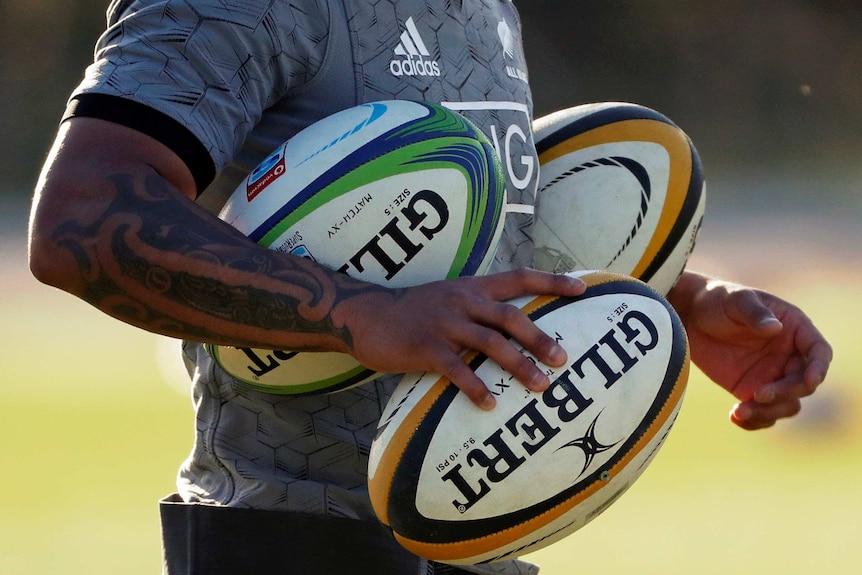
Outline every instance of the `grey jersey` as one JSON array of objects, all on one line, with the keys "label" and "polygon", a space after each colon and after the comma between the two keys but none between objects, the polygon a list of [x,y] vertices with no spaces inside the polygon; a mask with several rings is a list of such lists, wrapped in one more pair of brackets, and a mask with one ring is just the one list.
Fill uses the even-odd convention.
[{"label": "grey jersey", "polygon": [[[72,97],[69,115],[103,116],[142,129],[175,149],[187,161],[203,191],[198,201],[214,212],[251,169],[279,144],[312,122],[341,109],[366,102],[391,99],[415,99],[441,103],[466,115],[488,135],[503,159],[509,204],[505,229],[494,270],[530,265],[533,253],[529,234],[538,166],[531,133],[531,103],[517,13],[509,0],[268,0],[152,0],[114,1],[108,13],[109,27],[97,46],[95,61]],[[255,392],[224,373],[199,344],[187,343],[183,349],[192,375],[197,434],[192,453],[179,472],[178,487],[184,500],[258,508],[294,510],[372,520],[366,487],[367,456],[379,416],[399,377],[391,376],[332,395],[288,397]],[[152,122],[136,122],[128,101],[156,111],[174,123],[162,131],[151,128]],[[526,573],[536,568],[513,562],[483,567],[479,572]],[[181,136],[190,134],[188,149],[176,146]],[[93,95],[103,98],[98,106],[84,106]],[[118,104],[109,115],[104,97]]]}]

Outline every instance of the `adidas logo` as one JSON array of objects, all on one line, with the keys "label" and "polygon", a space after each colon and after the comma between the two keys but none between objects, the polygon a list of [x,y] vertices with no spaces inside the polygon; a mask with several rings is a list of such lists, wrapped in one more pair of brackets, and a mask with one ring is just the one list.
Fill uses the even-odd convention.
[{"label": "adidas logo", "polygon": [[430,53],[419,33],[411,16],[405,23],[405,31],[401,34],[399,43],[394,50],[395,57],[390,61],[389,68],[391,73],[396,76],[440,76],[440,67],[437,61],[430,59]]}]

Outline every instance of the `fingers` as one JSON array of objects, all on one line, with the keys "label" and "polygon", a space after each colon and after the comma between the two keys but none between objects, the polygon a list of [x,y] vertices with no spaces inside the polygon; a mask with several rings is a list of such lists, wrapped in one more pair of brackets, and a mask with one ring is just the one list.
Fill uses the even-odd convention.
[{"label": "fingers", "polygon": [[468,332],[469,337],[468,347],[479,351],[495,359],[504,368],[512,367],[515,371],[509,371],[517,377],[521,374],[531,374],[538,369],[532,361],[525,357],[515,344],[507,340],[502,334],[506,334],[521,345],[523,349],[532,354],[541,362],[553,367],[563,366],[567,358],[565,351],[554,339],[544,332],[520,309],[509,304],[485,301],[471,309],[472,319],[477,323],[472,332]]},{"label": "fingers", "polygon": [[806,376],[806,362],[800,355],[794,355],[787,360],[784,377],[775,381],[763,384],[754,390],[753,400],[762,404],[769,404],[775,402],[801,398],[812,394],[823,380]]},{"label": "fingers", "polygon": [[780,419],[793,417],[801,411],[801,399],[813,394],[822,381],[820,366],[808,364],[801,356],[796,356],[788,360],[785,377],[780,380],[763,385],[755,391],[753,400],[739,403],[731,411],[730,418],[733,423],[746,430],[755,430],[771,427]]},{"label": "fingers", "polygon": [[755,401],[742,402],[734,406],[730,414],[730,420],[736,425],[745,430],[757,430],[772,427],[780,419],[792,417],[799,413],[801,409],[801,403],[799,399],[792,399],[783,401],[778,401],[768,404],[762,404]]},{"label": "fingers", "polygon": [[[555,295],[572,297],[582,294],[586,288],[583,280],[565,275],[552,274],[526,269],[521,269],[468,280],[474,285],[475,296],[466,306],[460,298],[449,303],[454,307],[466,307],[465,311],[471,322],[460,324],[450,340],[462,349],[478,351],[490,358],[522,384],[532,391],[541,392],[549,386],[550,382],[547,376],[527,354],[531,354],[538,361],[552,367],[560,367],[567,359],[564,349],[534,324],[522,310],[505,302],[520,296],[532,294]],[[462,358],[451,351],[439,349],[435,355],[434,370],[453,382],[480,408],[492,409],[496,402],[487,387],[464,362]]]},{"label": "fingers", "polygon": [[[475,304],[470,311],[474,324],[463,327],[456,340],[463,348],[477,351],[489,357],[531,391],[542,392],[551,384],[548,376],[541,370],[536,361],[552,367],[563,366],[567,359],[565,350],[553,339],[536,326],[522,310],[505,303],[485,301]],[[493,396],[482,381],[459,358],[460,366],[456,366],[450,359],[438,370],[464,391],[477,406],[488,409],[494,406]],[[535,356],[534,361],[528,354]]]},{"label": "fingers", "polygon": [[793,342],[794,352],[787,358],[784,368],[784,377],[775,381],[764,384],[757,389],[754,394],[754,401],[766,404],[776,401],[789,400],[805,397],[814,393],[818,387],[825,379],[833,354],[831,346],[810,321],[801,322]]},{"label": "fingers", "polygon": [[815,387],[825,380],[830,365],[833,357],[833,351],[831,346],[815,326],[809,322],[805,329],[801,329],[796,342],[797,348],[806,356],[806,365],[804,371],[804,377],[807,383]]},{"label": "fingers", "polygon": [[[461,356],[452,355],[435,370],[456,385],[474,404],[483,409],[488,410],[493,409],[496,404],[496,400],[484,381],[478,377]],[[547,376],[537,368],[535,364],[516,348],[507,342],[506,346],[495,347],[497,357],[496,362],[531,391],[540,392],[547,388],[550,382]]]},{"label": "fingers", "polygon": [[453,383],[476,405],[484,410],[491,410],[496,406],[496,400],[485,384],[463,360],[461,356],[454,354],[446,354],[436,367],[432,366],[435,371]]},{"label": "fingers", "polygon": [[477,279],[483,294],[490,300],[503,301],[530,294],[538,294],[564,296],[574,296],[581,295],[586,289],[585,283],[581,279],[564,274],[552,274],[524,268],[513,271],[490,275]]}]

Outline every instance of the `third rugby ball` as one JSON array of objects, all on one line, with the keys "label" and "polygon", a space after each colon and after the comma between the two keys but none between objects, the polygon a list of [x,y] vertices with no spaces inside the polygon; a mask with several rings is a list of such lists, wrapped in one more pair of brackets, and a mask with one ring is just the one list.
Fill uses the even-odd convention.
[{"label": "third rugby ball", "polygon": [[683,270],[695,243],[705,209],[706,192],[701,160],[690,138],[675,124],[659,112],[637,104],[607,102],[573,107],[537,119],[534,123],[534,134],[540,162],[540,179],[536,203],[534,268],[546,271],[561,272],[590,269],[605,269],[633,276],[646,282],[663,294],[668,293]]}]

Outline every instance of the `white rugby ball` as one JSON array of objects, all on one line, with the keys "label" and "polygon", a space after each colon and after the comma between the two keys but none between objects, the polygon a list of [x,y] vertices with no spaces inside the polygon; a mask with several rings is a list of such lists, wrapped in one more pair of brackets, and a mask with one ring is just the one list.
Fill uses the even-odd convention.
[{"label": "white rugby ball", "polygon": [[501,560],[534,551],[570,535],[609,507],[643,472],[665,440],[681,406],[690,369],[687,337],[677,314],[662,296],[638,279],[605,271],[576,272],[589,286],[582,296],[567,298],[543,296],[513,299],[544,332],[555,336],[568,352],[568,366],[546,369],[552,384],[543,394],[529,391],[483,354],[469,353],[464,358],[497,397],[497,407],[483,412],[450,382],[436,374],[405,374],[383,412],[369,458],[369,491],[375,512],[403,546],[417,555],[445,563],[468,564]]},{"label": "white rugby ball", "polygon": [[705,209],[706,193],[701,159],[689,137],[667,117],[647,107],[629,103],[608,102],[572,107],[537,119],[534,123],[534,137],[540,161],[540,173],[533,236],[535,242],[534,267],[544,271],[563,272],[588,269],[606,269],[640,278],[665,296],[679,277],[694,247]]},{"label": "white rugby ball", "polygon": [[[218,216],[261,245],[314,260],[327,267],[370,282],[400,287],[465,275],[483,275],[492,262],[502,232],[506,199],[502,168],[490,141],[462,115],[437,105],[410,101],[379,101],[344,110],[311,125],[280,146],[251,173],[229,199]],[[335,391],[365,382],[377,375],[346,354],[249,349],[209,345],[210,354],[232,377],[265,392],[287,394]]]}]

